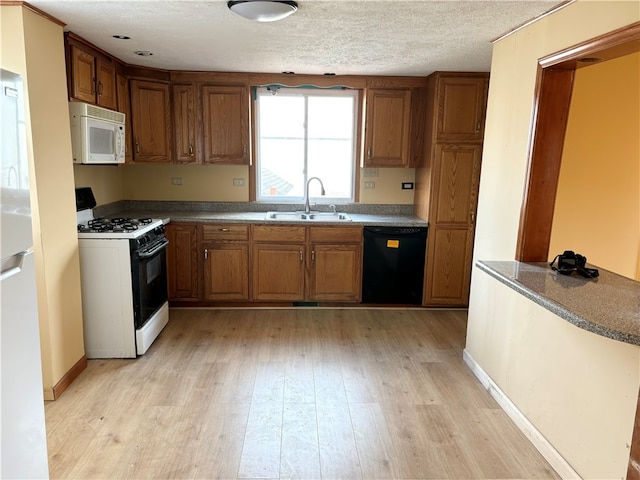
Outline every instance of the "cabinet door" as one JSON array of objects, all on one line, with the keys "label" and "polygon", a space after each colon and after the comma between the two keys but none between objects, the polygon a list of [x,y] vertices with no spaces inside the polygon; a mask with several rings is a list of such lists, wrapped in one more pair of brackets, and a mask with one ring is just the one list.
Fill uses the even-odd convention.
[{"label": "cabinet door", "polygon": [[468,300],[474,233],[482,147],[478,145],[438,145],[436,149],[432,187],[432,198],[428,239],[427,261],[424,296],[424,304],[428,306],[467,306]]},{"label": "cabinet door", "polygon": [[368,89],[366,97],[365,150],[365,157],[364,166],[369,167],[400,167],[407,166],[409,161],[410,118],[411,108],[411,89]]},{"label": "cabinet door", "polygon": [[484,134],[484,123],[485,119],[487,90],[488,81],[486,77],[475,77],[445,76],[438,79],[438,99],[437,130],[436,135],[438,141],[482,141]]},{"label": "cabinet door", "polygon": [[103,107],[116,110],[117,106],[116,85],[116,79],[115,66],[111,60],[99,57],[96,62],[97,80],[97,104]]},{"label": "cabinet door", "polygon": [[252,251],[253,300],[259,300],[292,301],[304,299],[304,244],[253,244]]},{"label": "cabinet door", "polygon": [[172,87],[173,111],[175,143],[175,155],[174,159],[175,163],[196,163],[198,160],[196,140],[195,94],[195,86],[192,84],[174,84]]},{"label": "cabinet door", "polygon": [[131,89],[132,124],[134,145],[134,158],[136,162],[169,163],[172,158],[171,149],[170,96],[169,85],[164,83],[148,81],[131,80]]},{"label": "cabinet door", "polygon": [[95,57],[74,45],[71,45],[71,67],[72,71],[71,78],[71,97],[77,100],[91,103],[95,103],[96,97],[96,93],[95,89],[96,83]]},{"label": "cabinet door", "polygon": [[309,299],[319,301],[343,301],[358,302],[361,297],[362,260],[362,245],[335,245],[311,244],[310,260]]},{"label": "cabinet door", "polygon": [[244,242],[234,243],[221,243],[205,244],[204,249],[205,256],[204,271],[204,298],[208,300],[249,300],[249,287],[248,264],[249,260],[248,243]]},{"label": "cabinet door", "polygon": [[235,164],[249,164],[248,142],[249,120],[249,111],[248,102],[249,92],[247,87],[237,86],[218,86],[204,85],[202,89],[202,118],[204,130],[203,138],[204,142],[204,163]]},{"label": "cabinet door", "polygon": [[199,296],[198,281],[198,258],[196,226],[188,224],[176,224],[170,223],[166,228],[166,235],[169,240],[169,244],[167,250],[167,259],[168,291],[170,300],[198,300]]},{"label": "cabinet door", "polygon": [[125,161],[130,164],[133,160],[132,138],[131,117],[131,108],[129,83],[128,79],[123,75],[117,73],[116,78],[116,86],[117,108],[118,111],[125,114]]}]

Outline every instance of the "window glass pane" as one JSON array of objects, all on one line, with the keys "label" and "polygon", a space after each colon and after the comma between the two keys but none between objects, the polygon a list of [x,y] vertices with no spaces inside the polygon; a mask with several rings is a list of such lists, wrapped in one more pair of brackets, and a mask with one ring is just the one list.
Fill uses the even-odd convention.
[{"label": "window glass pane", "polygon": [[304,198],[306,181],[312,177],[320,177],[327,193],[321,198],[319,182],[310,182],[310,195],[315,201],[324,203],[353,201],[355,148],[354,141],[357,91],[281,88],[276,95],[266,89],[259,89],[257,96],[257,199],[263,201],[301,202]]},{"label": "window glass pane", "polygon": [[303,96],[275,96],[268,92],[260,96],[259,151],[259,169],[260,197],[288,196],[301,197],[303,193],[305,100]]},{"label": "window glass pane", "polygon": [[[308,178],[316,176],[323,180],[327,197],[334,198],[345,197],[350,199],[353,181],[353,143],[354,103],[352,97],[339,97],[317,96],[308,98]],[[320,189],[315,192],[310,188],[310,196],[319,195]]]}]

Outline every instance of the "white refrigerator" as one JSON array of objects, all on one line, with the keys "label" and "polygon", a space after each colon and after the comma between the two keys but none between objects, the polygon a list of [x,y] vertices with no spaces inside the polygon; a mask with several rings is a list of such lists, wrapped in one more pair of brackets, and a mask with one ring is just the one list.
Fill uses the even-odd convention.
[{"label": "white refrigerator", "polygon": [[48,466],[38,316],[29,188],[29,179],[22,79],[17,74],[1,69],[0,114],[0,198],[1,202],[0,231],[0,251],[1,255],[0,288],[0,479],[48,479]]}]

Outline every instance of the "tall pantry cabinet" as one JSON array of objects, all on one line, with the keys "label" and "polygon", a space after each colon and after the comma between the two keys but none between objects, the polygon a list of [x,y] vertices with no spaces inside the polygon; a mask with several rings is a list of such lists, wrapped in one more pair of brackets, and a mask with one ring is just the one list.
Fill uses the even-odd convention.
[{"label": "tall pantry cabinet", "polygon": [[467,306],[468,302],[478,193],[489,75],[485,73],[468,73],[436,72],[428,77],[427,92],[427,115],[425,133],[425,150],[424,165],[416,170],[415,213],[429,222],[423,301],[423,306]]}]

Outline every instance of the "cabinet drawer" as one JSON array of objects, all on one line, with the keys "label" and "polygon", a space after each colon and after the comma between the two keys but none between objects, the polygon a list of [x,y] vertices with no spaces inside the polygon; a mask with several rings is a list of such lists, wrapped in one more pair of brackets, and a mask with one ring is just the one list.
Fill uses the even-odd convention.
[{"label": "cabinet drawer", "polygon": [[329,227],[310,227],[310,243],[362,243],[362,227],[327,226]]},{"label": "cabinet drawer", "polygon": [[202,238],[203,242],[220,241],[248,241],[248,225],[220,224],[207,224],[202,226]]},{"label": "cabinet drawer", "polygon": [[253,242],[305,242],[305,226],[253,226]]}]

